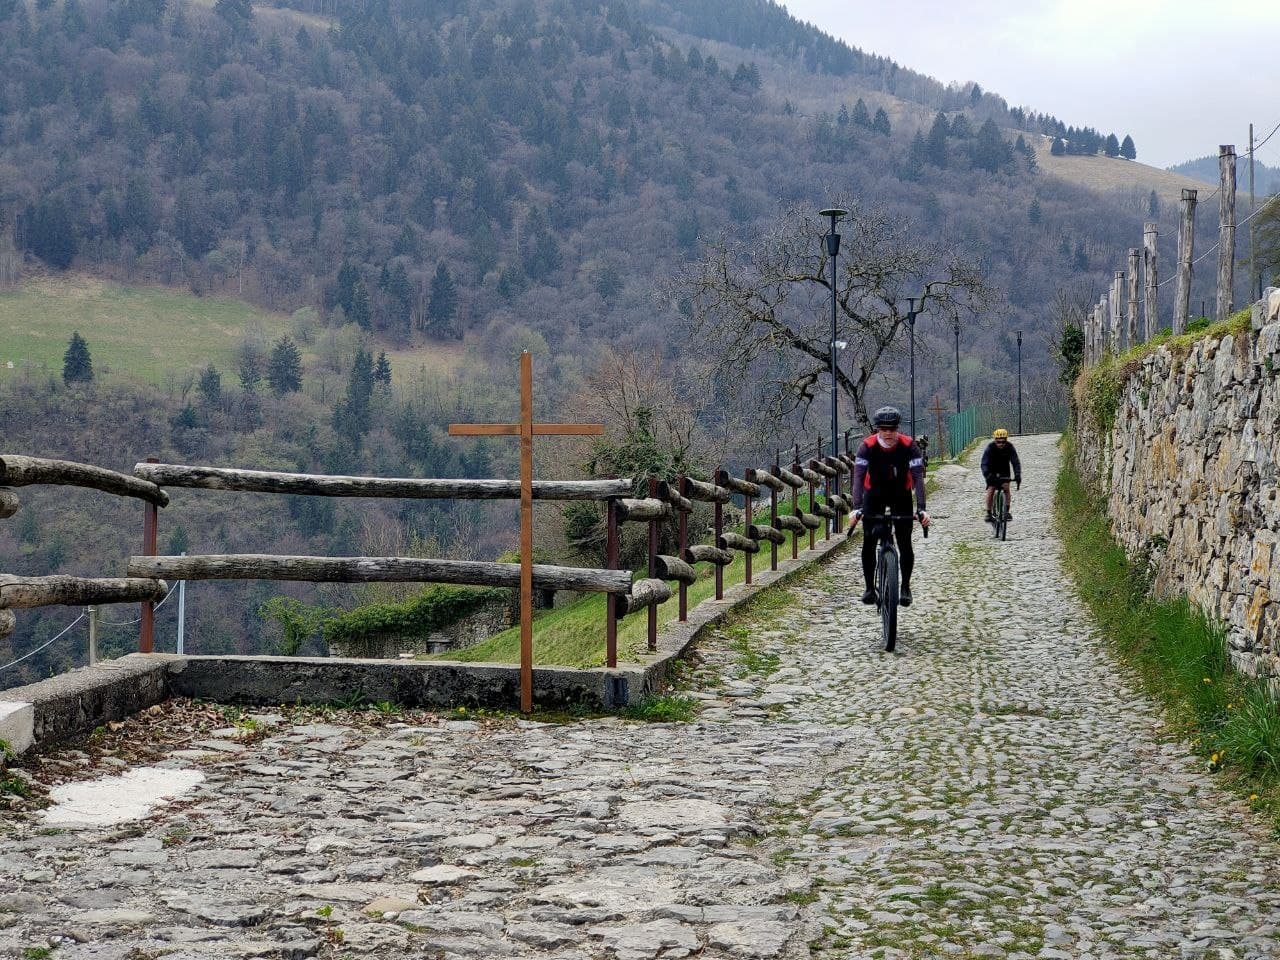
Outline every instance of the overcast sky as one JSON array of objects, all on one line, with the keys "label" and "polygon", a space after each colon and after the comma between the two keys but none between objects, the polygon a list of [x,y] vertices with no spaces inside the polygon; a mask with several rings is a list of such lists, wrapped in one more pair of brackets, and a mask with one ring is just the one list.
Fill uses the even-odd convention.
[{"label": "overcast sky", "polygon": [[[1134,137],[1140,161],[1160,167],[1218,151],[1218,144],[1235,143],[1239,155],[1246,153],[1250,121],[1261,140],[1280,120],[1280,0],[1022,0],[781,0],[794,15],[866,51],[888,56],[898,63],[943,81],[974,81],[1015,105],[1029,106],[1058,117],[1063,122]],[[1280,167],[1279,133],[1257,153],[1258,160]]]}]

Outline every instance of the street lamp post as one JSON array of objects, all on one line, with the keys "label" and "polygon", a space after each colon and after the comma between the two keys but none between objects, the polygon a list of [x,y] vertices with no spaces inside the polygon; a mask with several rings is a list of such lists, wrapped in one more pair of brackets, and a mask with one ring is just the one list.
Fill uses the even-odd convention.
[{"label": "street lamp post", "polygon": [[[909,307],[906,317],[909,329],[910,409],[911,436],[916,437],[915,390],[915,376],[914,325],[916,317],[923,311],[924,297],[910,297],[908,301]],[[918,300],[921,307],[915,306]]]},{"label": "street lamp post", "polygon": [[956,412],[959,413],[961,409],[960,376],[960,324],[958,319],[953,321],[953,328],[955,343],[955,366],[956,388]]},{"label": "street lamp post", "polygon": [[1022,376],[1021,372],[1022,350],[1022,331],[1017,331],[1017,386],[1018,390],[1017,399],[1018,425],[1018,435],[1021,436],[1023,432],[1022,403]]},{"label": "street lamp post", "polygon": [[833,207],[821,210],[819,215],[831,218],[831,230],[824,237],[826,251],[831,261],[831,325],[830,348],[831,388],[831,434],[833,446],[833,453],[838,453],[834,446],[838,435],[838,387],[837,364],[837,260],[841,236],[836,231],[837,223],[840,218],[848,215],[848,210]]}]

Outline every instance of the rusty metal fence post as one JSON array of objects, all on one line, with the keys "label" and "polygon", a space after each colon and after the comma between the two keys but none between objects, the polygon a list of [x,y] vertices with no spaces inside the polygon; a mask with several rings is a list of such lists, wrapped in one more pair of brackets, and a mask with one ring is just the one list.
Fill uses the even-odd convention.
[{"label": "rusty metal fence post", "polygon": [[[801,513],[798,496],[798,488],[792,487],[791,491],[793,516],[799,517]],[[800,475],[800,448],[798,442],[794,449],[794,458],[791,469],[794,474]],[[792,530],[792,560],[796,560],[798,556],[799,531]]]},{"label": "rusty metal fence post", "polygon": [[[688,511],[679,506],[679,557],[684,558],[688,546]],[[679,583],[678,593],[679,611],[678,613],[679,622],[687,622],[687,585],[682,579]],[[682,473],[677,480],[677,491],[681,497],[687,497],[687,477]]]},{"label": "rusty metal fence post", "polygon": [[[142,555],[147,556],[155,556],[157,552],[158,526],[158,506],[149,500],[144,502],[144,517]],[[145,600],[141,605],[140,618],[139,653],[152,653],[154,645],[154,624],[155,602]],[[159,462],[158,458],[148,457],[145,462],[152,463]]]},{"label": "rusty metal fence post", "polygon": [[[750,525],[754,522],[753,511],[753,497],[749,494],[744,494],[744,536],[749,534]],[[744,583],[748,585],[752,584],[753,570],[753,554],[749,551],[744,551]],[[748,482],[754,481],[754,472],[752,468],[747,468],[744,473],[744,479]]]},{"label": "rusty metal fence post", "polygon": [[[776,486],[770,485],[770,526],[776,529],[778,517],[778,498]],[[771,571],[778,571],[778,546],[776,541],[771,541]],[[780,468],[779,455],[776,450],[773,468],[776,477]]]},{"label": "rusty metal fence post", "polygon": [[[722,503],[717,499],[714,504],[714,542],[718,545],[723,534],[723,510]],[[715,563],[715,600],[723,600],[723,564]],[[714,481],[718,486],[722,481],[725,472],[722,467],[715,471]]]},{"label": "rusty metal fence post", "polygon": [[[647,574],[650,579],[657,578],[656,559],[658,549],[658,525],[660,521],[655,518],[648,521],[648,559]],[[647,609],[647,649],[654,652],[657,648],[657,603],[651,603]],[[651,475],[648,479],[648,496],[652,499],[657,497],[658,483],[657,478]]]}]

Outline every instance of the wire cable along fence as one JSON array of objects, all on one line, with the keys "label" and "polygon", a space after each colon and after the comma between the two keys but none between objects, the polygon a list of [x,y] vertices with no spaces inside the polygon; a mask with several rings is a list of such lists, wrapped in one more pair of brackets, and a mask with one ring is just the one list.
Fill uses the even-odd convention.
[{"label": "wire cable along fence", "polygon": [[[823,439],[776,454],[772,463],[734,475],[724,468],[708,471],[709,481],[688,475],[643,478],[639,498],[634,478],[573,480],[493,479],[434,479],[323,475],[147,462],[137,463],[131,476],[85,464],[15,455],[0,455],[0,517],[13,516],[20,504],[12,488],[41,484],[80,486],[143,500],[142,552],[128,558],[125,578],[17,577],[0,574],[0,638],[11,634],[17,622],[13,610],[59,604],[86,606],[140,603],[137,621],[113,620],[118,625],[139,624],[138,653],[153,653],[156,608],[173,592],[166,581],[263,580],[319,582],[416,582],[518,588],[538,590],[605,594],[606,668],[618,666],[618,620],[646,610],[648,650],[657,650],[657,606],[677,595],[679,621],[688,619],[688,588],[699,578],[698,565],[711,565],[717,601],[724,598],[724,569],[742,554],[745,583],[752,583],[754,564],[767,547],[770,570],[776,570],[789,534],[791,559],[798,559],[803,539],[809,548],[842,532],[852,504],[852,430],[833,444]],[[603,501],[607,530],[604,568],[532,564],[532,542],[522,537],[521,564],[408,557],[342,557],[263,554],[157,555],[159,511],[170,503],[166,489],[176,488],[273,495],[473,500],[540,501]],[[630,570],[619,569],[621,526],[628,523],[648,524],[644,575],[634,581]],[[710,542],[701,542],[689,522],[696,501],[713,507]],[[659,525],[672,519],[678,527],[678,546],[674,555],[659,552]],[[522,653],[522,708],[531,709],[532,646]],[[727,529],[725,505],[741,501],[744,521],[740,530]]]}]

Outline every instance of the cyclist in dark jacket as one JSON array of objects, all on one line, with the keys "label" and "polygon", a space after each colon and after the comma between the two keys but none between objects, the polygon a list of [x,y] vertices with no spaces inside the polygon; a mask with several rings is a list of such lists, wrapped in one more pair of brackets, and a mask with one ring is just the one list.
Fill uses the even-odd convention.
[{"label": "cyclist in dark jacket", "polygon": [[[904,607],[912,603],[910,581],[914,564],[912,541],[912,496],[913,490],[922,526],[928,526],[923,455],[912,438],[898,432],[902,416],[895,407],[881,407],[872,418],[877,431],[862,442],[855,457],[853,485],[853,502],[855,523],[865,512],[869,519],[886,511],[909,519],[892,521],[901,561],[901,584],[899,601]],[[863,536],[862,561],[866,590],[861,598],[863,603],[872,604],[878,600],[874,584],[877,537],[868,529]]]},{"label": "cyclist in dark jacket", "polygon": [[1005,519],[1012,519],[1012,514],[1008,508],[1011,504],[1011,494],[1009,490],[1009,479],[1012,474],[1019,490],[1021,482],[1021,467],[1018,455],[1014,446],[1009,440],[1008,430],[1001,428],[994,431],[992,441],[984,450],[981,460],[981,470],[986,482],[985,502],[986,506],[986,522],[994,522],[995,518],[992,513],[992,503],[995,490],[1000,487],[1004,489],[1006,506]]}]

